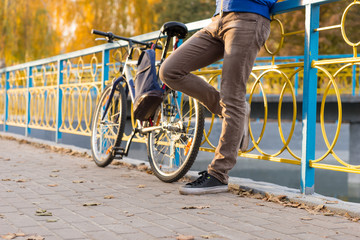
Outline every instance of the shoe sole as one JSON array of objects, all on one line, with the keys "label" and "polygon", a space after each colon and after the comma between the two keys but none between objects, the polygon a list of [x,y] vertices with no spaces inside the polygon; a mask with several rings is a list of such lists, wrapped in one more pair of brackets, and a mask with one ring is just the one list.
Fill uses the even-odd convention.
[{"label": "shoe sole", "polygon": [[251,111],[250,104],[246,102],[245,116],[244,123],[244,133],[241,142],[240,146],[240,150],[243,152],[247,150],[249,143],[249,120]]},{"label": "shoe sole", "polygon": [[202,188],[190,188],[180,187],[179,189],[179,193],[183,195],[195,195],[210,194],[217,193],[228,192],[228,187],[226,184],[225,186],[221,186]]}]

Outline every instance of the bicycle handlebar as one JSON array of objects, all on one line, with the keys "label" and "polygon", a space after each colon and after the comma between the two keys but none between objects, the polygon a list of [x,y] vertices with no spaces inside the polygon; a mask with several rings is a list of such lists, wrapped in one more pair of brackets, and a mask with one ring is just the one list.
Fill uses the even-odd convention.
[{"label": "bicycle handlebar", "polygon": [[[138,41],[128,38],[115,35],[111,32],[103,32],[98,30],[92,29],[91,33],[94,34],[106,37],[107,38],[109,42],[111,42],[115,39],[126,41],[130,43],[133,43],[143,45],[147,47],[147,48],[151,48],[153,44],[154,43],[148,42],[142,42]],[[162,50],[162,46],[156,45],[155,49],[156,48]]]}]

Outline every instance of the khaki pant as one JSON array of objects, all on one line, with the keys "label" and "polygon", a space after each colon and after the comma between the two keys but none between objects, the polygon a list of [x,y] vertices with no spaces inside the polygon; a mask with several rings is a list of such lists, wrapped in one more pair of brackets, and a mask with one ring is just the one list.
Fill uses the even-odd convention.
[{"label": "khaki pant", "polygon": [[[260,49],[264,44],[270,33],[270,21],[262,16],[251,13],[238,13],[233,12],[224,14],[222,18],[218,15],[212,18],[212,22],[189,39],[168,57],[161,67],[160,78],[164,82],[171,88],[184,93],[197,99],[213,113],[223,116],[222,130],[218,145],[216,149],[214,159],[208,167],[208,172],[219,180],[224,183],[228,183],[228,171],[232,169],[236,162],[237,155],[244,130],[244,124],[246,93],[246,84],[251,72],[257,55]],[[223,58],[223,64],[221,86],[220,92],[201,78],[190,73],[190,72],[208,65]]]}]

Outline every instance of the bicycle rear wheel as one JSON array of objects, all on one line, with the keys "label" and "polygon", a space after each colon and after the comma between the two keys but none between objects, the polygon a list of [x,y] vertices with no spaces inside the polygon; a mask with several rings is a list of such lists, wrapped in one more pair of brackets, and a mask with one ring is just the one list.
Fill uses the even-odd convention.
[{"label": "bicycle rear wheel", "polygon": [[203,106],[193,99],[179,92],[179,96],[175,97],[171,94],[167,95],[156,112],[153,122],[153,126],[164,126],[159,130],[154,131],[148,134],[147,150],[150,164],[155,175],[161,180],[165,182],[174,182],[184,176],[191,167],[198,153],[202,138],[204,126],[204,111]]},{"label": "bicycle rear wheel", "polygon": [[126,95],[123,87],[119,84],[116,88],[115,92],[105,116],[102,120],[104,113],[105,109],[109,100],[110,94],[112,89],[110,84],[106,87],[101,95],[98,103],[96,109],[92,122],[91,141],[91,145],[92,155],[95,162],[99,167],[105,167],[111,163],[114,158],[113,154],[113,148],[120,146],[123,134],[125,129],[126,115]]}]

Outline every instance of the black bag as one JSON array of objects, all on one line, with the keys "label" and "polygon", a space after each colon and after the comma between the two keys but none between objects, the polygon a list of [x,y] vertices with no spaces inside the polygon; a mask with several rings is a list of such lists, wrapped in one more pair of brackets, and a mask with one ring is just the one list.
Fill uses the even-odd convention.
[{"label": "black bag", "polygon": [[135,79],[135,100],[133,108],[134,114],[135,119],[142,120],[140,121],[147,120],[153,116],[156,110],[161,103],[163,99],[163,91],[160,87],[157,78],[155,62],[155,51],[151,49],[149,50],[143,51],[139,58],[138,62],[138,66],[137,73]]}]

